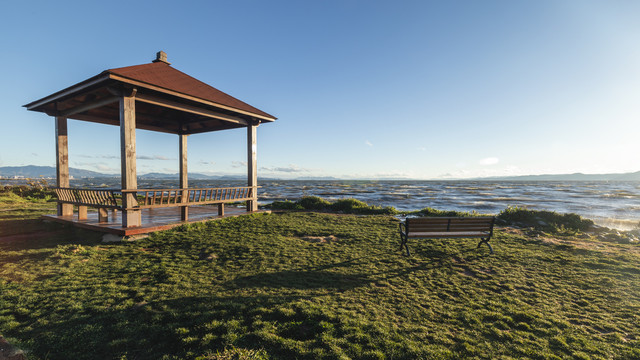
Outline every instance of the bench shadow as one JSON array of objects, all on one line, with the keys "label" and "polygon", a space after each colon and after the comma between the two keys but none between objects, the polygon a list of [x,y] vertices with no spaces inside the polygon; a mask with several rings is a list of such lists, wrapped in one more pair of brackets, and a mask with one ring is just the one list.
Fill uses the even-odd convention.
[{"label": "bench shadow", "polygon": [[[410,262],[416,263],[415,265],[407,266],[400,266],[396,268],[369,274],[372,277],[384,276],[386,278],[391,278],[404,277],[410,274],[415,274],[416,272],[433,270],[445,267],[454,267],[464,265],[471,265],[480,260],[493,256],[488,249],[476,248],[477,245],[453,249],[449,246],[443,247],[440,244],[432,246],[429,245],[415,246],[411,248],[411,256],[407,257],[403,251],[399,256]],[[460,243],[455,246],[465,246]]]}]

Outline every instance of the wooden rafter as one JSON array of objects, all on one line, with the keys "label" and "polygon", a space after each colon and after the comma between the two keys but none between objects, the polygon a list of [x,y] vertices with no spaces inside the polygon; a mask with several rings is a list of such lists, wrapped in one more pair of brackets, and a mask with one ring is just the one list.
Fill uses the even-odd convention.
[{"label": "wooden rafter", "polygon": [[172,101],[151,95],[145,94],[139,94],[135,97],[137,101],[181,111],[206,117],[234,123],[246,126],[247,125],[247,121],[241,118],[198,107],[193,106]]},{"label": "wooden rafter", "polygon": [[119,98],[115,96],[109,96],[111,97],[103,98],[99,99],[88,102],[83,103],[77,106],[73,107],[69,109],[63,110],[60,112],[60,116],[68,117],[69,116],[87,111],[100,107],[113,103],[118,102]]}]

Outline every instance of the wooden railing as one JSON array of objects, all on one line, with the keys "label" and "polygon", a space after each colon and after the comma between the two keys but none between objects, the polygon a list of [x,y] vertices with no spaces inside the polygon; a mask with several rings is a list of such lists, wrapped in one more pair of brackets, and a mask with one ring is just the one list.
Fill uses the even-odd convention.
[{"label": "wooden railing", "polygon": [[122,194],[134,194],[138,204],[130,209],[154,208],[178,206],[187,206],[213,204],[219,204],[244,201],[256,200],[256,187],[228,187],[226,188],[210,188],[188,189],[149,189],[121,190]]},{"label": "wooden railing", "polygon": [[122,209],[121,195],[121,191],[116,189],[93,189],[71,188],[53,188],[56,194],[59,202],[63,203],[67,203],[80,206],[85,206],[101,208]]}]

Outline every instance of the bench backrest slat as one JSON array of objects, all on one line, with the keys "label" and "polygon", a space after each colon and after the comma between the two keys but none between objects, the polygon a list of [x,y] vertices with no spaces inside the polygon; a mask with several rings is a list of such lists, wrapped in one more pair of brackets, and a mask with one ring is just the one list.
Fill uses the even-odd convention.
[{"label": "bench backrest slat", "polygon": [[476,217],[472,218],[407,218],[407,231],[412,232],[434,232],[457,231],[491,231],[494,223],[494,218],[490,217]]},{"label": "bench backrest slat", "polygon": [[454,225],[448,226],[444,225],[432,226],[416,226],[412,224],[409,228],[411,232],[432,231],[479,231],[488,230],[491,228],[491,224],[481,225],[468,225],[462,226]]}]

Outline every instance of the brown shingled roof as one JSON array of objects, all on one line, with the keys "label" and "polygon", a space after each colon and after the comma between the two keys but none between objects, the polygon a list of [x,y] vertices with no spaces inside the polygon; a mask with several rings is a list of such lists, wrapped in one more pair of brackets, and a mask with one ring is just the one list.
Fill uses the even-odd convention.
[{"label": "brown shingled roof", "polygon": [[159,87],[225,106],[262,116],[270,118],[275,120],[275,117],[237,99],[207,84],[171,67],[169,64],[160,61],[152,63],[111,69],[102,72],[119,76]]}]

